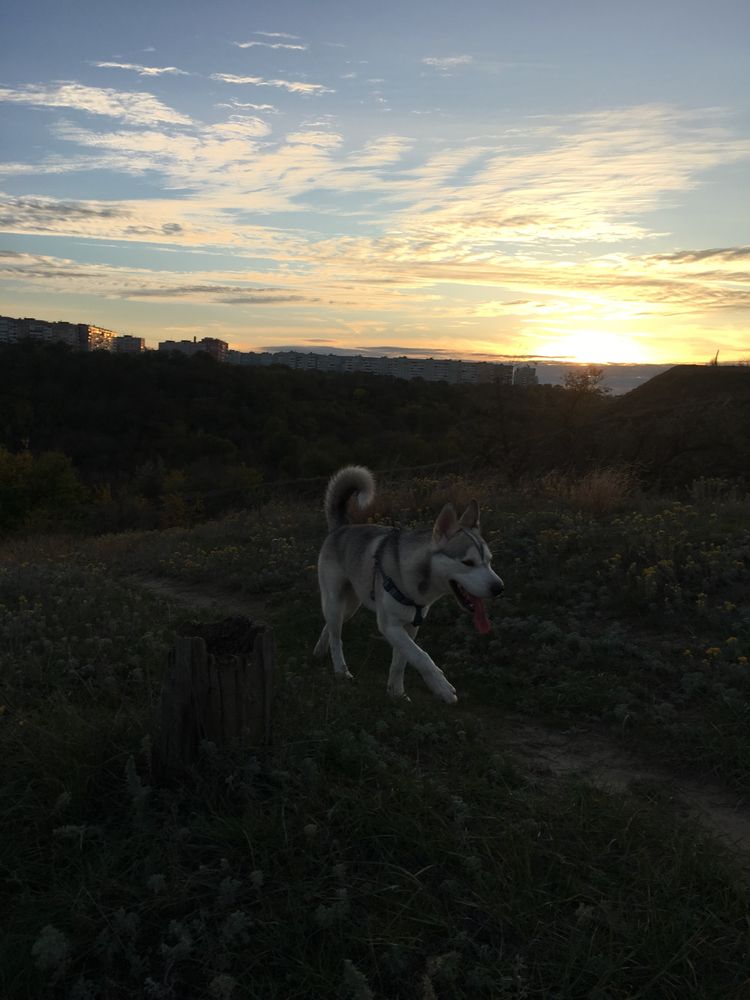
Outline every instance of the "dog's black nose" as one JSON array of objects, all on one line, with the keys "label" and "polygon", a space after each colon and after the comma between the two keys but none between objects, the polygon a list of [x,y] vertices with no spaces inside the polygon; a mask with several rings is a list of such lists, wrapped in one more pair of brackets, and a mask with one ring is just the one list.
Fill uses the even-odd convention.
[{"label": "dog's black nose", "polygon": [[499,596],[503,593],[504,585],[502,581],[498,580],[497,582],[493,582],[492,587],[492,595],[495,597]]}]

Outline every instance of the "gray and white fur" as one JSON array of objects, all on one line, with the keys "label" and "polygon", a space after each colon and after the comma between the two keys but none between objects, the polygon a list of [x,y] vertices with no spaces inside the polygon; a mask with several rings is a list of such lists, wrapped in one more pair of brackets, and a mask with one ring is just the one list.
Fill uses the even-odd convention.
[{"label": "gray and white fur", "polygon": [[491,553],[480,533],[479,506],[473,499],[459,519],[452,505],[446,503],[431,529],[399,530],[376,524],[350,524],[347,505],[355,496],[361,509],[370,505],[375,497],[375,481],[371,471],[361,466],[348,466],[335,473],[328,484],[323,505],[329,531],[319,553],[318,572],[322,608],[325,624],[314,651],[319,657],[330,651],[336,676],[351,678],[344,656],[341,634],[343,625],[362,605],[375,613],[379,630],[393,648],[387,690],[393,698],[404,698],[404,674],[407,663],[416,669],[430,690],[449,705],[457,701],[456,690],[430,656],[415,642],[418,628],[437,599],[451,592],[462,609],[472,614],[478,631],[485,632],[490,628],[484,609],[484,600],[500,595],[504,583],[491,568]]}]

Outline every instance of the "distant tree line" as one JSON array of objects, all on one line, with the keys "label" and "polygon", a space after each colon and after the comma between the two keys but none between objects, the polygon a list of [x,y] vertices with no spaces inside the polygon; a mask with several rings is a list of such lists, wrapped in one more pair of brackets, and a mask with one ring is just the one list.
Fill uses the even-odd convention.
[{"label": "distant tree line", "polygon": [[250,368],[219,364],[203,354],[188,358],[174,354],[114,355],[107,352],[74,353],[62,345],[26,342],[0,347],[0,530],[9,531],[24,525],[78,521],[84,527],[101,530],[181,524],[245,504],[257,484],[327,475],[344,463],[356,462],[379,468],[409,467],[447,460],[512,478],[552,470],[584,470],[594,464],[618,460],[641,461],[631,446],[638,432],[617,435],[619,400],[608,397],[599,368],[575,369],[562,386],[455,385],[390,379],[376,375],[303,372],[280,367]]}]

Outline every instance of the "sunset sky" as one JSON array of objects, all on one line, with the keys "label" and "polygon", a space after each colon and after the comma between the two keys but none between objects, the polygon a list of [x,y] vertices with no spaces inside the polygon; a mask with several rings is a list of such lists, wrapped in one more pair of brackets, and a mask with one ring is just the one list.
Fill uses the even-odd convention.
[{"label": "sunset sky", "polygon": [[224,0],[76,1],[5,0],[0,47],[0,313],[98,324],[148,340],[217,336],[242,350],[303,349],[656,364],[750,358],[750,4],[745,0],[629,0],[490,0],[378,0]]}]

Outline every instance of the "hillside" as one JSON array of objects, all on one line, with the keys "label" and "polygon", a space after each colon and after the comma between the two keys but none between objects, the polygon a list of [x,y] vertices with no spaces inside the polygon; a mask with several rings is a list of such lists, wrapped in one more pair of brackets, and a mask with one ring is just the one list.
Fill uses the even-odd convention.
[{"label": "hillside", "polygon": [[393,465],[412,466],[460,458],[465,454],[467,429],[476,424],[474,396],[464,388],[445,384],[409,383],[375,376],[301,372],[279,367],[251,369],[219,364],[203,354],[190,358],[154,352],[141,356],[113,356],[107,352],[73,353],[62,346],[22,343],[0,347],[0,496],[6,487],[12,493],[14,510],[39,506],[40,488],[44,505],[59,514],[56,489],[50,492],[49,453],[56,453],[56,471],[69,497],[76,493],[76,481],[88,497],[85,518],[107,528],[168,526],[248,503],[257,484],[328,475],[337,466],[354,461],[380,468]]},{"label": "hillside", "polygon": [[615,400],[617,413],[633,416],[640,414],[654,416],[667,413],[677,407],[703,407],[707,403],[750,402],[750,366],[677,365],[651,379]]},{"label": "hillside", "polygon": [[698,478],[743,479],[750,467],[750,368],[676,366],[622,397],[610,398],[594,382],[556,386],[457,385],[401,380],[363,373],[345,374],[222,365],[203,355],[188,358],[151,351],[142,356],[114,356],[107,352],[73,353],[63,346],[22,343],[0,347],[0,531],[74,523],[93,531],[161,527],[191,523],[257,502],[259,485],[327,477],[342,464],[359,463],[384,471],[446,464],[514,483],[554,472],[583,474],[597,467],[632,464],[646,487],[687,487]]},{"label": "hillside", "polygon": [[266,480],[328,473],[332,465],[346,460],[353,446],[366,452],[359,460],[400,456],[403,464],[424,459],[422,439],[440,430],[443,458],[461,454],[460,427],[472,408],[472,395],[466,388],[443,383],[407,382],[361,373],[354,375],[296,371],[283,367],[253,368],[218,364],[204,354],[189,358],[154,351],[141,356],[116,356],[105,352],[73,353],[61,345],[19,344],[0,348],[0,443],[11,449],[60,450],[70,457],[81,474],[105,478],[133,472],[146,462],[162,461],[167,468],[185,468],[196,462],[209,461],[216,465],[243,462],[258,470]]},{"label": "hillside", "polygon": [[734,367],[679,365],[661,374],[616,400],[607,413],[601,415],[588,429],[597,442],[596,453],[602,462],[607,456],[640,466],[651,482],[669,486],[679,485],[704,477],[736,478],[745,476],[750,468],[750,367],[740,366]]}]

